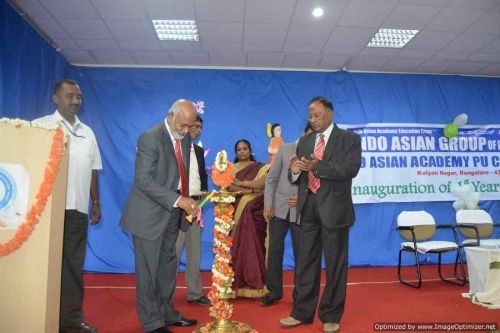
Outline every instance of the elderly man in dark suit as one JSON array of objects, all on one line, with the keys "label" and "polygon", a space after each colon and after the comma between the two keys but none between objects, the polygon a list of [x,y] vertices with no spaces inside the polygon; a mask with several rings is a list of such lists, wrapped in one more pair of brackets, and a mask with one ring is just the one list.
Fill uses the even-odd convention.
[{"label": "elderly man in dark suit", "polygon": [[196,320],[185,319],[173,306],[172,299],[176,282],[176,254],[175,245],[179,229],[186,231],[189,226],[184,214],[196,216],[199,209],[197,202],[189,197],[188,187],[189,181],[190,152],[191,138],[186,135],[195,122],[196,112],[194,104],[188,100],[178,100],[171,107],[165,121],[146,131],[138,139],[134,183],[125,206],[120,223],[121,227],[132,234],[135,254],[136,282],[136,301],[138,316],[143,328],[147,332],[164,333],[172,332],[164,325],[189,326],[196,324]]},{"label": "elderly man in dark suit", "polygon": [[319,296],[321,268],[321,253],[323,249],[326,267],[326,285],[319,304],[318,315],[323,324],[323,332],[328,333],[337,332],[340,328],[339,323],[343,314],[346,295],[348,260],[348,244],[349,228],[354,222],[355,217],[351,191],[352,180],[357,174],[361,165],[361,139],[356,133],[343,130],[333,123],[333,107],[331,102],[323,97],[315,97],[309,104],[308,118],[315,133],[305,135],[299,140],[296,157],[292,159],[290,177],[299,184],[297,211],[299,212],[300,238],[298,266],[296,270],[296,297],[290,317],[279,320],[282,327],[294,327],[301,324],[313,322]]}]

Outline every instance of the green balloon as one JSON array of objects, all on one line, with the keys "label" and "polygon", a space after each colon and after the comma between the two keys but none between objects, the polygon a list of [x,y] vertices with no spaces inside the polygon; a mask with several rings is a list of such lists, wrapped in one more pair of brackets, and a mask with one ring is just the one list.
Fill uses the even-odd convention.
[{"label": "green balloon", "polygon": [[444,127],[444,135],[448,138],[452,138],[458,135],[458,127],[454,123],[450,123]]}]

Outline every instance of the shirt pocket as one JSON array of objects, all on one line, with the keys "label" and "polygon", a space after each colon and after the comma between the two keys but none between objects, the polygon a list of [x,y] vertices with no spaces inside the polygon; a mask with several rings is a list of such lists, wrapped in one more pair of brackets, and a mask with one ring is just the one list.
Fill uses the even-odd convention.
[{"label": "shirt pocket", "polygon": [[74,138],[70,144],[72,145],[72,153],[79,159],[83,159],[89,162],[93,162],[95,155],[95,148],[92,140],[85,138]]}]

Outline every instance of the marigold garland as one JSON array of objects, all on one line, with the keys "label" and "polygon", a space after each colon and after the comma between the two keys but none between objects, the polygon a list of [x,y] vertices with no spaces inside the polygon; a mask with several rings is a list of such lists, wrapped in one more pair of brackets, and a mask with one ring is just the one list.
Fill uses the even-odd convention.
[{"label": "marigold garland", "polygon": [[213,183],[218,186],[224,189],[230,186],[233,181],[235,176],[234,173],[234,167],[232,163],[228,162],[226,167],[224,171],[221,171],[214,167],[212,168],[212,172],[211,174]]},{"label": "marigold garland", "polygon": [[[62,128],[56,128],[52,141],[50,150],[49,159],[45,167],[43,179],[41,184],[35,197],[35,201],[28,211],[24,222],[19,226],[17,231],[10,240],[0,245],[0,257],[9,255],[20,248],[30,237],[39,221],[40,217],[44,211],[48,198],[52,193],[55,180],[58,173],[61,161],[64,154],[64,133]],[[16,128],[22,127],[16,123]]]},{"label": "marigold garland", "polygon": [[200,328],[200,332],[219,332],[218,324],[222,321],[232,321],[232,328],[224,327],[224,332],[229,333],[258,333],[246,324],[231,320],[233,312],[233,305],[227,300],[233,296],[232,284],[234,280],[234,272],[231,266],[231,249],[233,245],[233,238],[229,235],[236,222],[232,219],[236,208],[231,204],[236,199],[229,193],[224,190],[231,185],[235,177],[234,170],[234,165],[228,161],[226,151],[221,151],[217,154],[211,173],[213,183],[221,188],[210,200],[215,203],[214,212],[215,217],[214,221],[215,223],[213,233],[214,237],[213,244],[213,251],[215,255],[214,261],[212,267],[212,285],[208,297],[212,304],[209,310],[209,315],[217,321],[209,323]]},{"label": "marigold garland", "polygon": [[[212,268],[212,286],[208,295],[212,305],[209,311],[209,316],[218,320],[231,320],[234,308],[227,298],[231,297],[233,292],[231,287],[234,279],[234,272],[231,266],[231,251],[233,240],[229,235],[235,223],[233,219],[234,210],[234,206],[228,203],[217,203],[214,208],[215,221],[214,232],[214,244],[213,248],[215,255],[214,262]],[[225,328],[224,332],[229,333],[239,333],[243,332],[252,333],[259,333],[252,329],[249,332],[249,326],[243,323],[236,321],[232,321],[233,325],[233,329],[229,329]],[[213,328],[217,321],[205,324],[207,325],[200,328],[200,332],[204,333],[219,332]]]},{"label": "marigold garland", "polygon": [[214,208],[215,224],[213,232],[214,236],[214,242],[213,249],[215,257],[212,269],[212,286],[208,296],[212,303],[209,314],[212,318],[229,320],[232,316],[233,310],[233,305],[225,299],[232,295],[232,290],[231,288],[234,277],[234,273],[231,266],[231,254],[232,238],[229,234],[235,222],[233,219],[234,207],[228,203],[217,203]]}]

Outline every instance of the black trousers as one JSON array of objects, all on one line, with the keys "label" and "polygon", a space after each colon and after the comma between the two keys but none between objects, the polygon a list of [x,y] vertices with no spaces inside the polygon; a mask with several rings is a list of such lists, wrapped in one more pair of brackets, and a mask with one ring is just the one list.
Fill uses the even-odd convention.
[{"label": "black trousers", "polygon": [[281,299],[283,296],[283,259],[285,247],[285,238],[289,229],[291,231],[292,243],[294,255],[295,269],[297,266],[297,261],[299,244],[300,228],[296,223],[292,223],[287,220],[276,217],[274,217],[270,220],[269,227],[269,236],[268,263],[266,277],[266,284],[267,288],[270,292],[268,296],[273,299]]},{"label": "black trousers", "polygon": [[349,227],[333,229],[326,228],[321,222],[316,196],[310,193],[307,198],[301,214],[299,254],[296,273],[296,299],[291,313],[292,317],[303,322],[309,323],[313,322],[319,296],[321,275],[321,254],[323,250],[326,267],[326,284],[318,308],[318,316],[323,323],[339,323],[343,314],[346,295],[348,260],[348,245]]},{"label": "black trousers", "polygon": [[60,308],[60,327],[74,326],[79,324],[84,321],[82,306],[83,298],[83,269],[86,252],[86,248],[88,229],[88,215],[75,210],[65,210],[62,266]]}]

